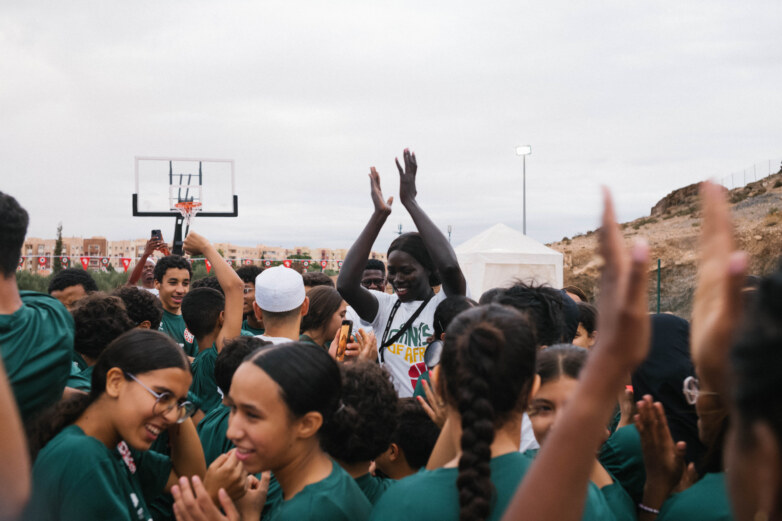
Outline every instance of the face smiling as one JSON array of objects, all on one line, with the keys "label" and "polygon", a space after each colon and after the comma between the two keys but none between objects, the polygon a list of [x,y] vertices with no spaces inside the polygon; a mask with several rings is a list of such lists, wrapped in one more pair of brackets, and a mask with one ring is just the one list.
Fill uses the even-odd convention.
[{"label": "face smiling", "polygon": [[[122,439],[135,449],[140,450],[147,450],[160,434],[177,421],[178,415],[176,408],[165,414],[154,415],[153,411],[156,399],[151,393],[138,383],[130,379],[123,381],[117,397],[117,401],[113,409],[116,413],[114,423],[117,431]],[[192,378],[189,373],[180,368],[165,368],[136,375],[139,381],[157,393],[169,392],[181,400],[186,397]]]},{"label": "face smiling", "polygon": [[268,374],[251,362],[244,362],[237,369],[232,380],[228,401],[231,410],[226,437],[236,445],[236,455],[248,472],[253,473],[280,468],[290,459],[292,446],[296,441],[295,422],[287,405],[282,398],[280,387]]},{"label": "face smiling", "polygon": [[407,253],[400,250],[394,250],[388,256],[388,262],[387,266],[388,276],[388,280],[392,285],[400,301],[406,302],[425,299],[432,291],[429,285],[429,278],[430,272],[423,267],[416,259]]},{"label": "face smiling", "polygon": [[182,300],[189,290],[190,280],[190,274],[187,269],[181,268],[168,268],[165,273],[161,282],[156,282],[156,286],[159,291],[159,298],[165,310],[171,313],[179,314]]}]

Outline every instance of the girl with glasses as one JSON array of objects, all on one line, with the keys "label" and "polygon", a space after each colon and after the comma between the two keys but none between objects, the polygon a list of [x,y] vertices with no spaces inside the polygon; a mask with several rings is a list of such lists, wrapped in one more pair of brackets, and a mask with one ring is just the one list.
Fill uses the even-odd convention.
[{"label": "girl with glasses", "polygon": [[[190,416],[195,408],[185,399],[191,382],[190,364],[183,350],[167,336],[156,331],[133,329],[114,340],[97,359],[92,375],[90,394],[78,394],[62,402],[38,421],[31,437],[31,444],[35,459],[33,470],[33,495],[25,514],[24,519],[92,519],[151,520],[147,504],[158,495],[171,487],[180,475],[204,477],[206,469],[200,442]],[[167,430],[171,447],[171,458],[148,450],[154,441]]]}]

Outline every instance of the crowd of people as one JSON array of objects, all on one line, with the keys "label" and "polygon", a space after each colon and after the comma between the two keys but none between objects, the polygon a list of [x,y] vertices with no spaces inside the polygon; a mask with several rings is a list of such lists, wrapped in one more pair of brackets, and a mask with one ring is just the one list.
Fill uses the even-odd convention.
[{"label": "crowd of people", "polygon": [[452,247],[417,201],[415,155],[407,150],[398,164],[400,200],[418,231],[401,235],[388,247],[387,264],[367,257],[392,209],[393,197],[385,199],[375,167],[369,172],[373,214],[345,257],[338,279],[283,267],[228,266],[210,241],[192,230],[184,240],[185,253],[209,259],[215,274],[193,282],[189,257],[168,254],[165,243],[153,238],[126,284],[111,293],[99,292],[88,271],[66,268],[52,276],[48,295],[18,290],[15,274],[28,223],[28,214],[10,194],[0,193],[0,408],[5,419],[0,442],[0,519],[51,520],[434,520],[710,520],[768,521],[782,518],[782,410],[775,398],[782,367],[782,268],[746,287],[747,255],[735,250],[728,205],[719,186],[702,184],[702,241],[691,323],[675,315],[648,313],[648,246],[642,241],[626,247],[607,191],[598,251],[604,265],[596,304],[578,287],[554,288],[516,279],[473,299]]}]

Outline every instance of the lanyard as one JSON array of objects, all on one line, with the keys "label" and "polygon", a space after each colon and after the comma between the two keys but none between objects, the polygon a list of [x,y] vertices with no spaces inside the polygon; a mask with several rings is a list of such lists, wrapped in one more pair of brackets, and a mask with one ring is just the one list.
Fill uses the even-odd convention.
[{"label": "lanyard", "polygon": [[390,339],[386,340],[396,313],[401,304],[401,300],[397,300],[390,312],[386,327],[383,334],[381,344],[379,348],[380,358],[381,363],[384,363],[384,349],[398,340],[412,325],[415,320],[420,314],[434,295],[432,292],[421,304],[414,313],[394,335]]}]

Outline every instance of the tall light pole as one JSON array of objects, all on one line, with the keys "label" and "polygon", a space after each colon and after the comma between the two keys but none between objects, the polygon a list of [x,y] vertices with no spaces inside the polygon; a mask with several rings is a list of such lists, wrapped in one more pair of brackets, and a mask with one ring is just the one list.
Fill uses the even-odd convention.
[{"label": "tall light pole", "polygon": [[523,160],[523,232],[526,236],[526,156],[531,154],[531,145],[524,145],[516,147],[516,151],[517,155],[522,156]]}]

